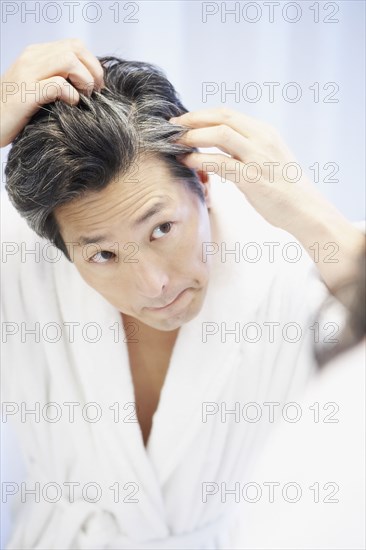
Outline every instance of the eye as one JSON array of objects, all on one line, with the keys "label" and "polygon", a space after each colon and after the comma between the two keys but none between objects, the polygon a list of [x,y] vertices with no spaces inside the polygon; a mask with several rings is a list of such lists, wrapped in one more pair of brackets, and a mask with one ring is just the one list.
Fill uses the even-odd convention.
[{"label": "eye", "polygon": [[154,234],[154,240],[158,239],[162,237],[166,234],[170,232],[173,224],[173,222],[166,222],[162,224],[161,224],[154,229],[152,233],[153,236]]},{"label": "eye", "polygon": [[[108,251],[101,251],[92,256],[88,261],[91,263],[106,263],[111,260],[111,256],[115,256],[116,255],[112,252]],[[107,258],[104,257],[104,255],[107,255]]]}]

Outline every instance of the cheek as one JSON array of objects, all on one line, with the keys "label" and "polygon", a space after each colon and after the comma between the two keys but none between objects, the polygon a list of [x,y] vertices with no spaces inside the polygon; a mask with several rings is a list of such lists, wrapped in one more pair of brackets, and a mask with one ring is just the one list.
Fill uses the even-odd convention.
[{"label": "cheek", "polygon": [[79,264],[76,267],[79,273],[85,282],[90,286],[102,294],[109,288],[110,282],[110,277],[107,276],[107,272],[105,270],[104,275],[102,269],[98,269],[99,266],[92,266],[92,267]]},{"label": "cheek", "polygon": [[193,238],[194,242],[193,248],[195,249],[196,253],[199,257],[200,261],[204,263],[203,260],[203,255],[204,243],[210,243],[212,238],[211,235],[211,228],[209,216],[207,210],[203,210],[202,214],[198,219],[197,225],[195,229],[195,234]]},{"label": "cheek", "polygon": [[115,266],[105,266],[101,265],[91,266],[75,265],[80,275],[86,283],[111,303],[115,304],[116,298],[119,300],[123,297],[128,301],[129,297],[132,296],[134,289],[134,278],[127,268],[120,266],[119,267],[117,262]]},{"label": "cheek", "polygon": [[127,313],[131,313],[129,310],[129,304],[133,296],[133,289],[127,280],[123,280],[118,274],[118,271],[112,272],[106,269],[102,274],[102,268],[98,274],[98,265],[94,270],[90,269],[78,269],[79,272],[84,281],[98,293],[108,302],[115,307],[122,311],[123,310]]},{"label": "cheek", "polygon": [[175,248],[174,256],[175,262],[181,272],[185,272],[189,275],[205,278],[206,274],[209,270],[208,262],[204,261],[203,254],[204,245],[203,244],[211,241],[211,235],[210,226],[205,219],[197,218],[195,224],[188,224],[188,230],[184,232],[179,243]]}]

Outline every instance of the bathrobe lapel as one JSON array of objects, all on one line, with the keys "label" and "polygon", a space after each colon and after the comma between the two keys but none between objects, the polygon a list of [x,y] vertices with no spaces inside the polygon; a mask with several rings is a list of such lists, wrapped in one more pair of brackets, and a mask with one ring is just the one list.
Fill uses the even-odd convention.
[{"label": "bathrobe lapel", "polygon": [[216,401],[222,386],[225,382],[225,373],[230,366],[230,357],[239,347],[233,338],[222,344],[220,337],[209,338],[203,343],[203,323],[208,322],[220,327],[223,317],[222,306],[226,305],[234,316],[238,313],[237,302],[232,301],[227,285],[217,284],[211,279],[212,284],[208,290],[203,308],[195,319],[181,327],[172,356],[168,372],[162,390],[158,408],[153,418],[153,425],[148,444],[148,452],[157,473],[161,487],[165,483],[173,471],[176,464],[185,459],[185,449],[202,428],[201,413],[203,401]]},{"label": "bathrobe lapel", "polygon": [[[92,456],[90,457],[91,479],[95,479],[96,474],[106,477],[105,485],[108,489],[116,480],[122,484],[128,482],[137,483],[139,487],[138,497],[143,506],[121,506],[121,524],[129,526],[130,531],[136,534],[142,529],[153,537],[158,536],[164,537],[167,533],[161,489],[152,464],[144,447],[140,428],[133,407],[128,404],[134,404],[134,391],[120,312],[113,307],[101,296],[84,282],[74,266],[65,260],[61,268],[55,269],[55,281],[58,294],[63,297],[60,307],[64,321],[79,321],[81,328],[90,323],[98,324],[101,332],[100,340],[92,344],[84,338],[75,339],[75,344],[69,346],[69,362],[79,378],[79,384],[85,403],[96,402],[102,410],[102,417],[99,422],[89,425],[85,422],[82,429],[91,431],[91,437],[85,439],[93,443]],[[64,389],[59,399],[67,400]],[[92,338],[95,333],[91,327],[88,338]]]}]

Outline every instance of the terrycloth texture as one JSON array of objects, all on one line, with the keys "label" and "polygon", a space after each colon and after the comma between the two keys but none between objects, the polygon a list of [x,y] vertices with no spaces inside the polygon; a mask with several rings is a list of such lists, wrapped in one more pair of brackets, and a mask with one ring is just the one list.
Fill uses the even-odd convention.
[{"label": "terrycloth texture", "polygon": [[[265,402],[287,403],[294,400],[314,373],[315,363],[311,354],[314,342],[313,317],[328,292],[318,275],[316,266],[303,250],[299,261],[291,263],[282,259],[283,246],[288,242],[296,242],[292,236],[271,226],[259,216],[233,184],[212,177],[213,204],[211,214],[214,241],[232,251],[236,244],[257,243],[263,256],[255,262],[247,261],[256,254],[254,245],[246,249],[237,263],[233,254],[222,258],[220,252],[214,255],[209,286],[200,315],[180,328],[146,450],[133,409],[134,393],[120,313],[84,282],[73,264],[62,257],[55,263],[46,260],[46,242],[39,239],[13,209],[5,195],[2,199],[2,239],[32,249],[38,241],[41,253],[37,262],[30,254],[24,260],[19,253],[7,257],[3,265],[3,322],[19,324],[19,332],[8,337],[3,349],[3,401],[25,403],[29,409],[40,403],[41,414],[39,423],[29,414],[22,423],[20,413],[10,417],[18,432],[28,470],[27,489],[40,482],[40,503],[31,495],[22,503],[20,493],[10,498],[17,516],[16,526],[7,549],[90,549],[95,548],[230,549],[236,528],[237,509],[229,495],[226,502],[219,494],[203,496],[207,482],[212,488],[226,482],[228,490],[246,479],[248,465],[255,460],[272,425]],[[29,329],[39,322],[40,340],[29,334],[21,340],[21,321]],[[96,503],[87,502],[97,495],[92,487],[82,496],[81,489],[91,482],[99,484],[102,495]],[[203,339],[204,323],[217,323],[218,333]],[[57,496],[51,487],[44,498],[41,489],[50,482],[59,484],[63,493]],[[240,323],[240,338],[230,333],[223,337],[222,323],[229,329]],[[297,323],[302,330],[297,342],[295,329],[282,330],[287,323]],[[74,502],[70,502],[68,482],[76,482]],[[280,243],[274,249],[274,261],[269,261],[269,247],[266,243]],[[55,401],[60,408],[46,409],[42,417],[42,406]],[[239,406],[239,415],[219,413]],[[47,420],[61,411],[61,419],[55,423]],[[278,324],[270,341],[270,322]],[[49,323],[57,323],[61,331],[58,335]],[[83,405],[97,402],[98,408],[90,406],[82,412]],[[74,402],[74,423],[68,418]],[[95,422],[89,421],[99,412],[102,418]],[[89,323],[99,326],[99,341],[94,328]],[[293,247],[288,249],[289,258],[296,254]],[[119,483],[119,495],[111,488]],[[213,412],[203,419],[204,409]],[[75,323],[72,339],[70,323]]]}]

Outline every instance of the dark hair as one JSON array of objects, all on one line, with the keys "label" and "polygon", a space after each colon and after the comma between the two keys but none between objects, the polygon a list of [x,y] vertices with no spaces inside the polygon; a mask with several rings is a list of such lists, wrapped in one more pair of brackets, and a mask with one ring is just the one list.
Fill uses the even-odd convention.
[{"label": "dark hair", "polygon": [[173,142],[188,129],[170,124],[169,119],[187,112],[172,85],[160,69],[150,64],[134,61],[128,61],[115,57],[100,57],[100,61],[104,71],[105,88],[100,92],[93,91],[91,97],[81,94],[78,105],[71,106],[59,100],[40,108],[13,142],[5,169],[6,181],[5,188],[14,207],[38,235],[51,241],[71,261],[53,212],[56,207],[69,202],[89,191],[104,189],[117,175],[121,176],[128,173],[141,155],[156,155],[166,162],[174,178],[181,180],[203,200],[202,186],[195,172],[179,162],[176,156],[196,151],[195,148]]},{"label": "dark hair", "polygon": [[319,368],[323,368],[329,361],[344,352],[350,349],[360,342],[366,335],[366,239],[365,237],[364,249],[358,258],[356,275],[354,279],[343,283],[332,289],[332,293],[325,301],[322,305],[318,313],[318,318],[328,310],[334,302],[334,298],[343,304],[347,309],[344,328],[339,336],[338,343],[330,347],[327,344],[314,347],[314,354]]}]

